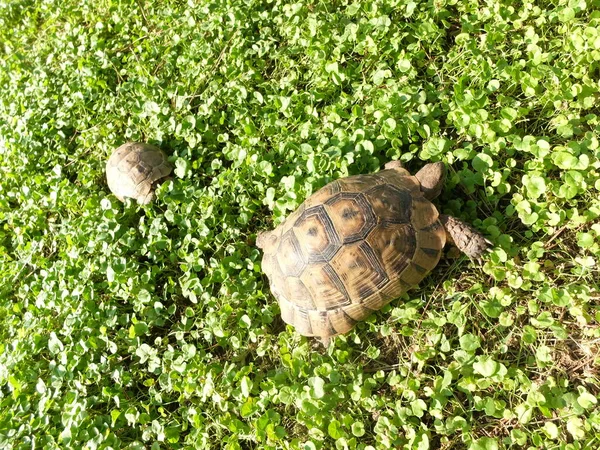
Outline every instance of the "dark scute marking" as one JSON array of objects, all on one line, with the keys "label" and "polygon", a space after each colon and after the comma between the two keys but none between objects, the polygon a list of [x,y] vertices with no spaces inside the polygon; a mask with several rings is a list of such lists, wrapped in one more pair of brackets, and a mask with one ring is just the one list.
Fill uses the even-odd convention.
[{"label": "dark scute marking", "polygon": [[341,188],[337,180],[332,182],[328,185],[329,192],[333,195],[338,193],[341,192]]},{"label": "dark scute marking", "polygon": [[414,268],[420,273],[423,274],[427,272],[427,269],[415,263],[413,263]]},{"label": "dark scute marking", "polygon": [[395,227],[399,224],[393,222],[382,220],[381,223],[380,227],[389,229],[390,228],[397,228]]},{"label": "dark scute marking", "polygon": [[410,262],[409,257],[410,256],[404,255],[400,255],[392,264],[391,266],[395,273],[400,273],[404,271],[408,266]]},{"label": "dark scute marking", "polygon": [[365,285],[364,283],[363,285],[359,287],[358,293],[360,298],[367,298],[377,291],[376,290],[373,286]]},{"label": "dark scute marking", "polygon": [[431,248],[423,247],[419,248],[425,253],[430,256],[435,256],[439,254],[439,250]]},{"label": "dark scute marking", "polygon": [[343,306],[350,305],[351,301],[350,297],[341,279],[334,269],[327,263],[323,268],[336,288],[343,296],[345,300],[344,302],[334,306],[326,308],[326,310],[332,310],[337,309]]},{"label": "dark scute marking", "polygon": [[378,310],[382,308],[371,308],[364,300],[364,299],[368,297],[364,297],[363,300],[363,301],[360,302],[360,305],[366,309],[372,312],[378,311]]},{"label": "dark scute marking", "polygon": [[440,226],[440,225],[439,221],[436,221],[431,224],[425,227],[420,228],[420,231],[429,232],[434,232],[438,230]]},{"label": "dark scute marking", "polygon": [[320,313],[319,311],[320,320],[321,318],[322,322],[326,324],[328,328],[327,335],[329,336],[333,336],[337,334],[337,332],[333,326],[328,313],[327,311],[321,311]]},{"label": "dark scute marking", "polygon": [[360,215],[360,211],[357,210],[352,208],[345,208],[343,212],[342,217],[346,220],[350,220],[359,215]]},{"label": "dark scute marking", "polygon": [[402,287],[403,291],[406,291],[415,286],[413,286],[410,284],[401,279],[399,279],[399,282]]},{"label": "dark scute marking", "polygon": [[299,315],[304,318],[305,316],[307,319],[308,315],[308,311],[307,309],[297,305],[294,305]]},{"label": "dark scute marking", "polygon": [[348,322],[352,324],[352,326],[359,322],[358,321],[354,319],[350,316],[342,309],[341,310],[345,318]]},{"label": "dark scute marking", "polygon": [[316,236],[318,235],[318,231],[316,227],[311,227],[308,231],[307,235],[308,234],[310,236]]},{"label": "dark scute marking", "polygon": [[359,235],[356,234],[349,236],[346,238],[345,238],[343,243],[345,244],[349,244],[354,243],[363,239],[364,238]]}]

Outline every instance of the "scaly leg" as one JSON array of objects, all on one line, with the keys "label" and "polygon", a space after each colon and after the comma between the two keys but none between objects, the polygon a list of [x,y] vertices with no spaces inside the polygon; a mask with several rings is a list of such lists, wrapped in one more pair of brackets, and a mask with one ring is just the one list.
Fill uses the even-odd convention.
[{"label": "scaly leg", "polygon": [[446,230],[447,236],[447,242],[455,246],[470,258],[480,261],[484,252],[488,251],[492,243],[488,240],[478,231],[470,225],[454,217],[441,214],[440,220]]}]

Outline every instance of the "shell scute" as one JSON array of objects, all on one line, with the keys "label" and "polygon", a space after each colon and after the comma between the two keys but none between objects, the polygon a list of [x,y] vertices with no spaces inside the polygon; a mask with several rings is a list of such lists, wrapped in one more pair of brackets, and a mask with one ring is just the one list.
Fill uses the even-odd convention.
[{"label": "shell scute", "polygon": [[328,214],[343,243],[347,244],[364,239],[375,226],[377,221],[373,208],[362,193],[340,193],[328,199],[325,203],[325,207]]},{"label": "shell scute", "polygon": [[379,258],[371,247],[366,242],[357,242],[344,247],[344,252],[340,252],[334,257],[330,263],[336,273],[338,273],[350,297],[354,299],[366,298],[372,295],[383,287],[390,280]]},{"label": "shell scute", "polygon": [[339,308],[351,304],[351,299],[339,275],[330,265],[326,264],[313,264],[307,267],[300,278],[307,290],[309,291],[316,310],[325,311]]},{"label": "shell scute", "polygon": [[386,272],[392,274],[399,274],[407,267],[413,256],[417,247],[417,242],[413,227],[409,224],[394,224],[382,223],[367,237],[366,241],[373,250],[379,255],[385,267]]},{"label": "shell scute", "polygon": [[307,256],[308,262],[313,263],[324,262],[330,260],[333,255],[339,250],[341,243],[332,221],[323,205],[319,205],[305,210],[303,214],[297,219],[294,225],[293,230],[301,247]]},{"label": "shell scute", "polygon": [[382,184],[369,189],[365,194],[375,213],[380,220],[384,222],[396,223],[400,224],[409,223],[411,219],[412,211],[413,193],[406,189],[389,184]]},{"label": "shell scute", "polygon": [[303,253],[299,242],[296,236],[293,232],[289,231],[282,237],[277,257],[280,267],[284,275],[287,276],[296,277],[300,275],[306,266],[308,261]]}]

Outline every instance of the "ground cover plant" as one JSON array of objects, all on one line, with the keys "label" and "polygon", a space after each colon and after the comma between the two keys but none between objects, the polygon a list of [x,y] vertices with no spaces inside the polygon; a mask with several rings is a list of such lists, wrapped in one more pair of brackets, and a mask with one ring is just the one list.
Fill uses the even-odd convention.
[{"label": "ground cover plant", "polygon": [[[598,1],[573,0],[506,2],[389,0],[292,2],[251,0],[130,2],[74,0],[11,0],[0,3],[0,446],[4,448],[201,448],[378,449],[395,448],[492,449],[515,448],[579,449],[600,447],[599,373],[600,135],[600,16]],[[413,171],[428,161],[444,161],[450,169],[448,182],[438,202],[441,210],[475,224],[496,246],[482,267],[463,259],[442,261],[421,286],[395,301],[324,350],[284,325],[261,270],[255,235],[281,222],[303,199],[334,178],[377,170],[390,159],[400,159]],[[159,188],[157,201],[147,207],[120,203],[106,188],[103,165],[114,148],[132,139],[160,145],[171,157],[176,177]]]}]

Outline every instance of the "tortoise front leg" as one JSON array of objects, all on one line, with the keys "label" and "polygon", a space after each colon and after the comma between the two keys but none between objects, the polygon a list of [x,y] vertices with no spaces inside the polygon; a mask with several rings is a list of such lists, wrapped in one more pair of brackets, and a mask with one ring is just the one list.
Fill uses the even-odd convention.
[{"label": "tortoise front leg", "polygon": [[480,260],[483,254],[488,251],[492,243],[488,240],[478,231],[470,225],[454,217],[441,214],[440,220],[446,230],[447,238],[447,242],[457,247],[462,252],[467,255],[470,259]]}]

